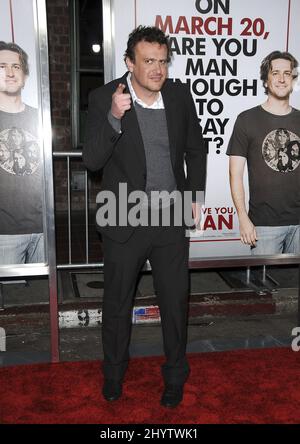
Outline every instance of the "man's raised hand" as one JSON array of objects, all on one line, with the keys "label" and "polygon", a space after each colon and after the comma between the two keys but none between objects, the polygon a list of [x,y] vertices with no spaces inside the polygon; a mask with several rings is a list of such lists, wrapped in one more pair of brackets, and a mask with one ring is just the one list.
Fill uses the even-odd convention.
[{"label": "man's raised hand", "polygon": [[131,97],[129,93],[124,93],[124,91],[126,87],[126,85],[120,83],[112,96],[112,100],[111,111],[112,115],[119,120],[124,116],[125,112],[131,108]]}]

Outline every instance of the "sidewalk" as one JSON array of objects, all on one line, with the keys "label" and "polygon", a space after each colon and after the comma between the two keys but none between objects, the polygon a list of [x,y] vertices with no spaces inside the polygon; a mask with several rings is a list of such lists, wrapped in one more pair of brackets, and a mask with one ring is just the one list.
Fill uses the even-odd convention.
[{"label": "sidewalk", "polygon": [[[278,282],[276,291],[255,291],[251,288],[232,288],[225,280],[226,270],[212,271],[191,271],[191,286],[188,351],[193,352],[226,350],[236,348],[250,348],[284,346],[290,346],[292,329],[297,326],[298,272],[298,267],[276,267],[270,271],[270,276]],[[48,293],[48,279],[32,278],[22,283],[4,285],[5,309],[0,312],[0,326],[6,330],[6,352],[0,352],[0,365],[10,365],[24,363],[50,361],[50,335]],[[94,272],[75,273],[75,278],[68,272],[60,273],[59,282],[60,354],[61,360],[102,359],[101,340],[101,315],[103,274]],[[162,338],[151,274],[144,273],[139,284],[135,304],[136,313],[132,333],[131,352],[132,356],[150,355],[162,354]],[[76,282],[78,294],[74,291],[74,282]]]}]

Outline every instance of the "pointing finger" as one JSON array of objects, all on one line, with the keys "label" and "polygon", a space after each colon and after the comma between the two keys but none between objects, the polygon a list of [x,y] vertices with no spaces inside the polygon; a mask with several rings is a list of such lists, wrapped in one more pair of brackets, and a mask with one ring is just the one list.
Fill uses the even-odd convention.
[{"label": "pointing finger", "polygon": [[117,88],[115,92],[117,95],[122,94],[123,94],[123,93],[125,89],[126,85],[120,83]]}]

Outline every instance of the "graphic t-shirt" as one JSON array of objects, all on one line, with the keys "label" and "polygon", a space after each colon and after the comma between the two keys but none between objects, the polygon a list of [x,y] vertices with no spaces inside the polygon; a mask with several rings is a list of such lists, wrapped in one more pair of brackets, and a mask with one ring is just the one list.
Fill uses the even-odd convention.
[{"label": "graphic t-shirt", "polygon": [[39,233],[43,231],[42,218],[42,195],[43,191],[42,180],[41,153],[37,138],[38,120],[37,110],[26,105],[24,111],[19,113],[9,113],[0,111],[0,234],[20,234]]},{"label": "graphic t-shirt", "polygon": [[235,155],[247,158],[250,197],[249,204],[249,217],[255,226],[279,226],[296,225],[300,223],[300,110],[293,109],[291,113],[281,116],[272,114],[264,110],[260,105],[240,114],[237,118],[227,151],[227,155]]}]

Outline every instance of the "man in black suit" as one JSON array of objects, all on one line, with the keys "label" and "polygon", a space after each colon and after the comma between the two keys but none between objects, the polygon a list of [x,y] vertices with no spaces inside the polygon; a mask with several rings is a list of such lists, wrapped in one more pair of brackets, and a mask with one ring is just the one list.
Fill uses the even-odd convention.
[{"label": "man in black suit", "polygon": [[[162,368],[165,387],[160,403],[167,407],[175,407],[182,401],[184,384],[189,374],[189,367],[186,356],[188,292],[188,240],[185,235],[185,227],[182,222],[176,223],[175,207],[165,198],[159,200],[151,192],[181,193],[189,191],[193,201],[192,206],[195,224],[199,218],[201,203],[196,201],[196,192],[205,190],[206,155],[201,132],[191,95],[185,85],[167,80],[167,69],[170,58],[169,40],[159,28],[140,26],[130,34],[125,55],[128,72],[122,77],[92,92],[90,96],[86,140],[83,153],[85,165],[93,171],[103,169],[102,192],[115,196],[119,211],[115,219],[110,217],[108,225],[102,224],[103,220],[97,212],[97,221],[102,235],[104,256],[104,292],[102,333],[104,356],[103,371],[104,375],[103,396],[110,401],[118,399],[122,393],[122,384],[128,362],[132,306],[138,275],[147,258],[151,265],[160,311],[166,360]],[[154,226],[150,217],[146,216],[146,224],[136,225],[129,216],[125,223],[122,214],[125,205],[132,209],[132,201],[128,196],[133,192],[144,192],[140,210],[154,210],[161,224]],[[164,226],[161,220],[164,208],[172,214],[169,226]],[[97,202],[104,204],[104,199],[97,197]],[[107,206],[113,207],[113,198]],[[186,175],[183,169],[186,161]]]}]

